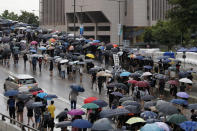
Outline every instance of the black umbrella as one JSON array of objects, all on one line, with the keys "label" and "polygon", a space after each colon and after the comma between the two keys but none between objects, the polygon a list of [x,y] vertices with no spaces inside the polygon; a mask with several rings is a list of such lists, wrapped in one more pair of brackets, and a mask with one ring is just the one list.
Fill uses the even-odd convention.
[{"label": "black umbrella", "polygon": [[133,101],[133,97],[124,97],[120,99],[119,102],[123,102],[129,100]]},{"label": "black umbrella", "polygon": [[0,40],[5,43],[10,41],[10,38],[8,37],[4,37]]},{"label": "black umbrella", "polygon": [[128,90],[128,88],[125,84],[121,83],[115,83],[115,87],[118,88],[126,90]]},{"label": "black umbrella", "polygon": [[111,44],[107,44],[106,46],[106,50],[111,50],[113,47],[113,45]]},{"label": "black umbrella", "polygon": [[64,121],[60,122],[56,124],[56,128],[66,128],[67,126],[71,126],[71,121]]},{"label": "black umbrella", "polygon": [[63,111],[59,113],[56,117],[57,118],[66,117],[68,112],[69,111]]},{"label": "black umbrella", "polygon": [[130,77],[140,77],[142,75],[138,73],[132,73],[131,72]]},{"label": "black umbrella", "polygon": [[32,108],[32,106],[31,106],[34,102],[34,100],[30,100],[25,104],[27,108]]},{"label": "black umbrella", "polygon": [[148,94],[144,96],[143,95],[142,100],[146,101],[150,101],[154,99],[155,99],[155,97],[151,95]]},{"label": "black umbrella", "polygon": [[23,94],[18,94],[17,98],[20,100],[24,101],[30,99],[30,95],[22,93]]},{"label": "black umbrella", "polygon": [[134,113],[135,114],[140,113],[140,108],[137,106],[131,105],[127,105],[129,106],[125,106],[125,110],[126,108],[130,113]]},{"label": "black umbrella", "polygon": [[113,116],[113,109],[104,109],[106,110],[102,110],[100,113],[100,117],[103,118],[109,118]]},{"label": "black umbrella", "polygon": [[111,49],[112,53],[116,53],[119,52],[118,48],[113,48]]},{"label": "black umbrella", "polygon": [[29,88],[29,92],[33,92],[43,90],[41,88],[33,87],[30,89]]},{"label": "black umbrella", "polygon": [[93,131],[106,131],[114,129],[112,126],[112,122],[107,118],[103,118],[101,119],[100,119],[95,122],[94,123],[91,129]]},{"label": "black umbrella", "polygon": [[188,107],[188,109],[192,109],[197,110],[197,104],[189,104]]},{"label": "black umbrella", "polygon": [[141,105],[136,101],[132,101],[128,100],[128,101],[123,102],[121,105],[125,107],[126,106],[131,105],[141,107]]},{"label": "black umbrella", "polygon": [[20,34],[15,37],[21,38],[19,37],[24,37],[24,34]]},{"label": "black umbrella", "polygon": [[156,101],[149,101],[144,103],[144,108],[147,109],[151,107],[152,106],[156,106],[157,101],[156,103]]},{"label": "black umbrella", "polygon": [[166,115],[170,115],[178,113],[178,112],[177,108],[173,105],[172,104],[172,103],[161,100],[159,100],[158,102],[157,100],[156,108],[158,111],[164,113]]},{"label": "black umbrella", "polygon": [[42,39],[47,39],[52,38],[52,34],[46,34],[42,36]]},{"label": "black umbrella", "polygon": [[126,109],[124,108],[117,108],[113,110],[113,114],[115,114],[113,116],[123,115],[131,113]]}]

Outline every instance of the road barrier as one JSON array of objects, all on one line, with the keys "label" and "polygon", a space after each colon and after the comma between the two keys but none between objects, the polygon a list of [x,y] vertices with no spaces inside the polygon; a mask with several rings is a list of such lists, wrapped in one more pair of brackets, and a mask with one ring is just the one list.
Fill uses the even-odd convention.
[{"label": "road barrier", "polygon": [[15,123],[19,125],[19,128],[22,128],[18,131],[22,130],[23,131],[29,130],[27,131],[40,131],[36,129],[29,126],[14,119],[8,116],[1,113],[0,114],[2,117],[2,121],[1,124],[7,124],[6,126],[1,125],[1,130],[6,131],[16,131],[17,130],[16,127],[12,126],[12,124],[6,123],[5,122],[3,123],[2,122],[6,120],[5,118],[9,119],[9,120],[14,122],[12,123]]}]

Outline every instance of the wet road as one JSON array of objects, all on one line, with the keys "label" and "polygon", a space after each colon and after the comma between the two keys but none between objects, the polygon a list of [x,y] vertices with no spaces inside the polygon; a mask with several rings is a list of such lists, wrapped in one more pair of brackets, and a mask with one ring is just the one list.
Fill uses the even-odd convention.
[{"label": "wet road", "polygon": [[[79,75],[77,74],[75,80],[68,80],[66,75],[66,79],[62,80],[58,75],[58,72],[56,66],[54,69],[52,78],[49,74],[49,67],[44,67],[43,66],[41,74],[39,71],[38,64],[36,73],[33,73],[31,68],[30,67],[29,63],[28,62],[25,70],[24,66],[23,61],[21,58],[18,65],[14,66],[13,62],[11,61],[10,67],[5,67],[1,65],[0,68],[0,95],[0,100],[2,107],[0,110],[0,112],[4,113],[8,115],[8,113],[6,110],[6,102],[7,98],[3,96],[4,91],[3,88],[3,84],[5,80],[10,72],[14,73],[23,74],[29,74],[35,77],[38,82],[40,88],[41,88],[46,92],[49,94],[55,94],[59,97],[56,99],[54,99],[56,108],[55,114],[57,115],[58,113],[62,111],[66,108],[70,109],[70,103],[68,99],[69,94],[70,90],[71,90],[69,86],[74,83],[80,83],[79,80]],[[90,75],[84,73],[83,78],[82,86],[85,88],[85,92],[79,94],[77,104],[77,108],[80,108],[83,104],[83,100],[88,97],[92,97],[92,96],[108,101],[107,98],[105,91],[103,89],[103,94],[99,95],[96,89],[91,90],[91,79]],[[26,116],[26,113],[23,115]],[[48,101],[49,105],[50,101]],[[93,86],[96,87],[96,85]]]}]

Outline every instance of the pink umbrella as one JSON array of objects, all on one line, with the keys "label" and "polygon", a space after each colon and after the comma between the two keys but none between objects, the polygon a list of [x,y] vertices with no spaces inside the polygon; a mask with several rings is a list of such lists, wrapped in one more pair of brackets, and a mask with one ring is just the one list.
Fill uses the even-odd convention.
[{"label": "pink umbrella", "polygon": [[32,40],[31,45],[35,45],[39,43],[37,41],[33,41]]},{"label": "pink umbrella", "polygon": [[84,115],[85,113],[83,110],[79,109],[74,109],[68,112],[68,114],[72,116],[77,115]]}]

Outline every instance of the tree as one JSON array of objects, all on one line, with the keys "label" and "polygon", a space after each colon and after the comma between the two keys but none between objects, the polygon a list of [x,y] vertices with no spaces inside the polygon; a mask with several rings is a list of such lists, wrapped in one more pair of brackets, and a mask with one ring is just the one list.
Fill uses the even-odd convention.
[{"label": "tree", "polygon": [[16,21],[18,20],[18,15],[13,12],[9,12],[8,10],[5,10],[2,14],[1,16],[6,19],[8,19]]},{"label": "tree", "polygon": [[143,35],[144,42],[148,43],[149,45],[150,43],[155,41],[152,34],[152,27],[148,27],[146,28],[145,29]]},{"label": "tree", "polygon": [[33,13],[32,13],[25,11],[21,11],[22,14],[19,16],[18,20],[21,22],[34,25],[38,26],[39,24],[39,20],[38,22],[39,17],[37,16]]}]

